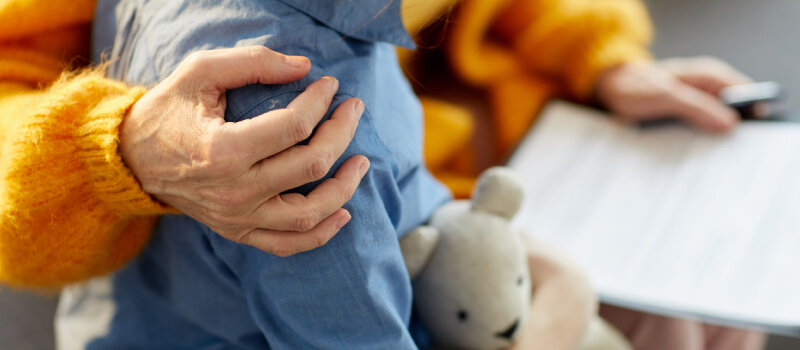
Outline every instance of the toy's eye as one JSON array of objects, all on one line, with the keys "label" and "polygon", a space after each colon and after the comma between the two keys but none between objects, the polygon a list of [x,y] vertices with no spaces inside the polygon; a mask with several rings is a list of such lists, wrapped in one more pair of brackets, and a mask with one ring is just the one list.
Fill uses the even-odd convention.
[{"label": "toy's eye", "polygon": [[518,279],[517,283],[520,287],[523,283],[523,281],[524,281],[522,276],[521,275]]},{"label": "toy's eye", "polygon": [[468,319],[468,314],[467,312],[463,310],[459,310],[457,316],[459,320],[459,321],[464,322]]}]

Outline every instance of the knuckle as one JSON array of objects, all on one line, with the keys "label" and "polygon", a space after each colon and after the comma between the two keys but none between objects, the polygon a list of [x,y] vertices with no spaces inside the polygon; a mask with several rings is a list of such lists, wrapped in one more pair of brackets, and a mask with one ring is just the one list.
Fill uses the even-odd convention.
[{"label": "knuckle", "polygon": [[212,153],[204,167],[204,171],[213,179],[223,180],[224,179],[230,179],[235,177],[236,171],[233,165],[226,157],[219,156]]},{"label": "knuckle", "polygon": [[328,238],[324,235],[320,234],[315,237],[314,246],[312,249],[314,249],[319,248],[323,246],[328,242]]},{"label": "knuckle", "polygon": [[294,230],[301,232],[306,232],[312,229],[317,225],[318,221],[318,215],[316,211],[312,209],[306,209],[298,212],[294,220]]},{"label": "knuckle", "polygon": [[[248,51],[252,66],[257,67],[265,67],[271,58],[273,52],[265,47],[261,46],[250,46]],[[251,74],[250,83],[255,83],[261,81],[261,74],[259,74],[258,70],[254,70]]]},{"label": "knuckle", "polygon": [[262,64],[268,60],[275,52],[263,46],[250,46],[248,50],[250,55],[251,59],[253,59],[255,63]]},{"label": "knuckle", "polygon": [[188,68],[193,69],[202,69],[205,65],[209,56],[208,52],[204,51],[196,51],[189,54],[184,60],[182,65]]},{"label": "knuckle", "polygon": [[249,168],[249,164],[246,163],[241,155],[234,156],[225,154],[220,152],[211,152],[202,166],[200,167],[204,175],[206,180],[215,182],[216,184],[229,186],[241,180],[246,176],[246,172]]},{"label": "knuckle", "polygon": [[291,120],[294,121],[291,126],[292,129],[290,133],[292,135],[294,142],[298,142],[306,139],[310,137],[312,133],[313,129],[315,125],[307,114],[293,110],[292,112],[293,114]]},{"label": "knuckle", "polygon": [[331,165],[332,160],[333,156],[328,150],[323,150],[318,153],[310,158],[307,165],[308,178],[315,180],[315,181],[323,178],[328,172]]},{"label": "knuckle", "polygon": [[235,158],[230,156],[230,152],[226,152],[225,148],[229,145],[220,137],[211,137],[208,143],[208,148],[206,153],[206,157],[205,165],[208,172],[219,177],[227,177],[232,176],[236,169],[234,159]]},{"label": "knuckle", "polygon": [[275,240],[271,246],[271,253],[279,257],[287,257],[292,255],[296,253],[294,248],[290,241],[286,240]]}]

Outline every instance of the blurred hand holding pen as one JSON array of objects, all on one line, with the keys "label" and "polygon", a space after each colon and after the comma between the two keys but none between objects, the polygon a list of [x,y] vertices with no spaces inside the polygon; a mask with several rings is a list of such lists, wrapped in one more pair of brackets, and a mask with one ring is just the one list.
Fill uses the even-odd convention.
[{"label": "blurred hand holding pen", "polygon": [[[721,90],[718,97],[721,102],[730,107],[736,110],[743,121],[783,121],[788,120],[780,103],[785,99],[785,93],[781,85],[773,81],[766,81],[729,86]],[[643,121],[637,124],[640,129],[648,129],[671,125],[681,125],[685,123],[681,120],[673,117],[667,117],[658,119]]]}]

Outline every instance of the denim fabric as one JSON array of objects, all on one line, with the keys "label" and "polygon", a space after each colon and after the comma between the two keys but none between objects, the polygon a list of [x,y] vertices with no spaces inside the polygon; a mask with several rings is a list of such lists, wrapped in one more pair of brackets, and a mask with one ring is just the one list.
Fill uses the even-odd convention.
[{"label": "denim fabric", "polygon": [[[114,58],[108,72],[113,76],[135,84],[153,84],[165,78],[187,54],[196,50],[260,44],[283,53],[310,57],[313,66],[308,76],[297,82],[279,86],[252,85],[228,92],[226,121],[240,121],[287,105],[310,83],[327,74],[338,78],[341,86],[325,121],[336,106],[353,95],[364,100],[366,108],[352,143],[328,175],[332,175],[345,159],[357,154],[367,156],[373,164],[346,208],[354,218],[324,247],[283,259],[221,238],[205,226],[185,216],[164,216],[144,252],[113,278],[113,296],[117,309],[108,334],[91,342],[89,349],[132,348],[163,349],[264,349],[411,349],[416,347],[408,331],[412,294],[397,240],[400,235],[427,220],[435,208],[449,199],[449,192],[426,171],[421,158],[421,107],[399,68],[392,44],[409,45],[410,41],[400,22],[399,0],[225,1],[131,1],[100,1],[94,31],[95,53],[107,48]],[[300,187],[295,191],[306,194],[315,184]]]}]

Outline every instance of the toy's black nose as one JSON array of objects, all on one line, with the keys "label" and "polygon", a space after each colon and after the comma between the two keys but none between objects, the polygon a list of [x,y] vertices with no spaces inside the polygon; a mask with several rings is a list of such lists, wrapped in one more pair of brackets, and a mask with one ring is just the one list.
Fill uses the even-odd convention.
[{"label": "toy's black nose", "polygon": [[508,340],[512,339],[513,336],[518,327],[519,319],[517,319],[505,330],[501,332],[496,333],[496,337],[504,338]]}]

